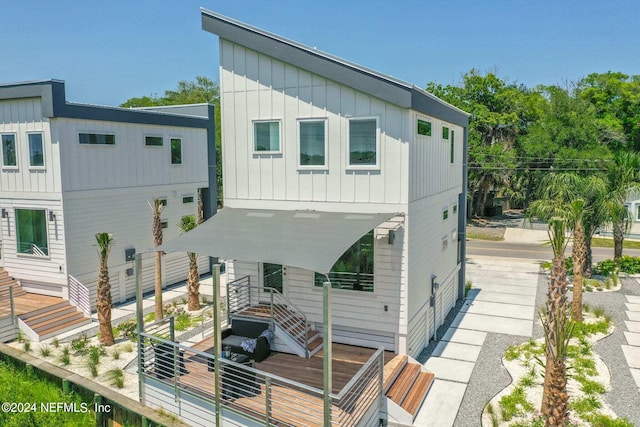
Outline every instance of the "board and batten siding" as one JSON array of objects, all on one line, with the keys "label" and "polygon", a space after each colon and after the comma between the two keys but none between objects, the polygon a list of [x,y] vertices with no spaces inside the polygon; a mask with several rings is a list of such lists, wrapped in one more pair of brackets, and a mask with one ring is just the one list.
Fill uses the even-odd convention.
[{"label": "board and batten siding", "polygon": [[[456,188],[460,190],[462,185],[463,143],[464,128],[427,116],[412,111],[412,124],[411,131],[413,135],[409,151],[409,198],[411,202]],[[432,126],[431,136],[417,135],[417,119],[430,122]],[[443,127],[449,127],[449,139],[443,139],[442,133]],[[452,134],[454,147],[454,162],[451,163],[451,152]]]},{"label": "board and batten siding", "polygon": [[[224,185],[225,203],[232,207],[234,200],[273,200],[356,203],[388,203],[401,204],[407,202],[407,180],[408,135],[410,112],[372,96],[284,63],[221,38],[220,42],[221,60],[220,64]],[[348,168],[348,121],[350,117],[377,117],[379,129],[379,168],[353,170]],[[310,118],[327,119],[328,168],[321,170],[301,170],[298,166],[298,120]],[[253,154],[253,120],[280,120],[281,144],[282,152],[278,154]]]},{"label": "board and batten siding", "polygon": [[[61,157],[61,165],[63,169],[62,186],[63,191],[79,191],[177,184],[196,183],[201,187],[208,187],[207,148],[207,135],[205,129],[190,128],[61,118],[51,120],[52,132],[59,142]],[[101,145],[79,144],[79,136],[80,132],[84,133],[115,134],[115,145]],[[182,140],[182,165],[172,165],[170,155],[170,138],[178,138]],[[163,136],[163,146],[145,146],[145,136]]]},{"label": "board and batten siding", "polygon": [[[407,221],[408,247],[407,258],[407,312],[408,320],[406,324],[407,354],[418,355],[433,333],[433,313],[428,305],[431,294],[431,275],[437,276],[435,281],[441,285],[437,295],[438,307],[452,307],[457,297],[457,284],[455,272],[459,269],[457,258],[457,229],[459,212],[453,214],[453,206],[458,204],[458,190],[454,189],[410,203]],[[447,310],[437,315],[438,326],[444,320]],[[443,219],[443,210],[448,210],[448,219]]]},{"label": "board and batten siding", "polygon": [[[59,151],[55,139],[52,135],[48,119],[43,118],[42,113],[40,98],[24,98],[26,99],[8,100],[0,101],[0,133],[10,133],[15,135],[17,167],[7,167],[3,164],[0,173],[0,193],[12,192],[60,193],[61,189],[61,181]],[[43,133],[44,167],[31,167],[30,163],[28,133]]]},{"label": "board and batten siding", "polygon": [[[6,210],[8,218],[0,218],[0,224],[2,228],[2,249],[5,269],[14,277],[22,280],[24,288],[36,290],[40,293],[56,296],[62,296],[62,286],[66,286],[65,231],[65,220],[61,203],[59,199],[55,199],[56,195],[41,195],[43,198],[26,198],[27,194],[32,197],[33,193],[18,193],[23,197],[17,198],[15,194],[3,192],[0,198],[0,206]],[[15,209],[25,209],[44,210],[47,229],[49,256],[18,254],[17,248],[16,221]],[[49,211],[55,215],[55,219],[50,222]],[[7,195],[12,198],[5,198]]]},{"label": "board and batten siding", "polygon": [[[332,321],[334,341],[376,348],[382,344],[387,350],[396,351],[399,319],[405,315],[401,295],[405,281],[403,263],[405,234],[403,217],[398,216],[375,229],[374,258],[374,292],[368,292],[332,289]],[[316,328],[321,330],[323,321],[323,288],[314,286],[314,273],[305,269],[287,266],[284,273],[284,295],[306,314],[308,321],[316,324]],[[227,264],[230,281],[249,276],[252,285],[262,284],[260,264],[254,262],[234,261]],[[388,244],[388,234],[391,229],[397,233],[393,245]]]}]

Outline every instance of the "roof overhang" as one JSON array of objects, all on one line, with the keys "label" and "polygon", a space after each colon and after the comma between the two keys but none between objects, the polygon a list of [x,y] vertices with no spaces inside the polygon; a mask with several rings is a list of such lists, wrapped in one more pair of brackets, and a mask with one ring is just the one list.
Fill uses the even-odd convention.
[{"label": "roof overhang", "polygon": [[215,215],[195,229],[172,240],[154,249],[171,252],[192,252],[222,259],[272,263],[298,267],[322,273],[327,273],[343,253],[354,243],[366,233],[399,214],[395,213],[346,213],[311,211],[254,210],[224,207]]}]

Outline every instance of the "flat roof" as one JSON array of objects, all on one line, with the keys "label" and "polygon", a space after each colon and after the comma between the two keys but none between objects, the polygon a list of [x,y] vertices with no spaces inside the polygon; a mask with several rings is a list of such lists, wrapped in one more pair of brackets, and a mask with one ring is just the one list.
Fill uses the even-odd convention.
[{"label": "flat roof", "polygon": [[330,79],[404,108],[409,108],[451,123],[467,127],[470,114],[444,101],[414,85],[302,44],[241,22],[201,7],[202,21],[202,28],[222,38],[310,72]]},{"label": "flat roof", "polygon": [[0,101],[12,99],[33,98],[41,98],[43,116],[50,118],[70,118],[105,121],[185,127],[206,128],[213,126],[213,104],[199,104],[143,108],[145,109],[105,106],[70,102],[66,101],[65,82],[57,79],[42,80],[0,84]]}]

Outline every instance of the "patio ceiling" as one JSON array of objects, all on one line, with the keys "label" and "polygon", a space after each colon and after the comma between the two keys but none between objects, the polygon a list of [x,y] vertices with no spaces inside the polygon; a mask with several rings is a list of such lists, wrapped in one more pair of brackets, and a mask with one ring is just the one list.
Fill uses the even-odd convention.
[{"label": "patio ceiling", "polygon": [[195,229],[172,240],[155,249],[170,252],[191,252],[223,259],[273,263],[302,268],[326,274],[343,253],[354,243],[366,233],[398,214],[394,213],[369,213],[363,214],[311,211],[253,210],[224,207],[215,215]]}]

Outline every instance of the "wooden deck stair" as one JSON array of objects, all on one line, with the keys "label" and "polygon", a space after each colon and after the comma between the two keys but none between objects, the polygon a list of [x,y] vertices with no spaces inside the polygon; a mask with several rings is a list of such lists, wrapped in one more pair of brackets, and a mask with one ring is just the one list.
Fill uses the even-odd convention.
[{"label": "wooden deck stair", "polygon": [[87,317],[80,311],[65,300],[63,300],[57,304],[17,316],[31,329],[38,335],[40,341],[55,336],[72,329],[82,326],[91,322],[91,319]]},{"label": "wooden deck stair", "polygon": [[4,300],[9,298],[10,290],[13,285],[13,294],[14,298],[20,296],[25,295],[26,293],[14,278],[10,276],[4,268],[0,268],[0,299]]},{"label": "wooden deck stair", "polygon": [[420,365],[414,362],[410,362],[407,355],[398,355],[385,365],[383,376],[384,391],[387,397],[398,405],[407,412],[414,418],[422,405],[434,380],[434,374],[430,372],[423,372]]}]

